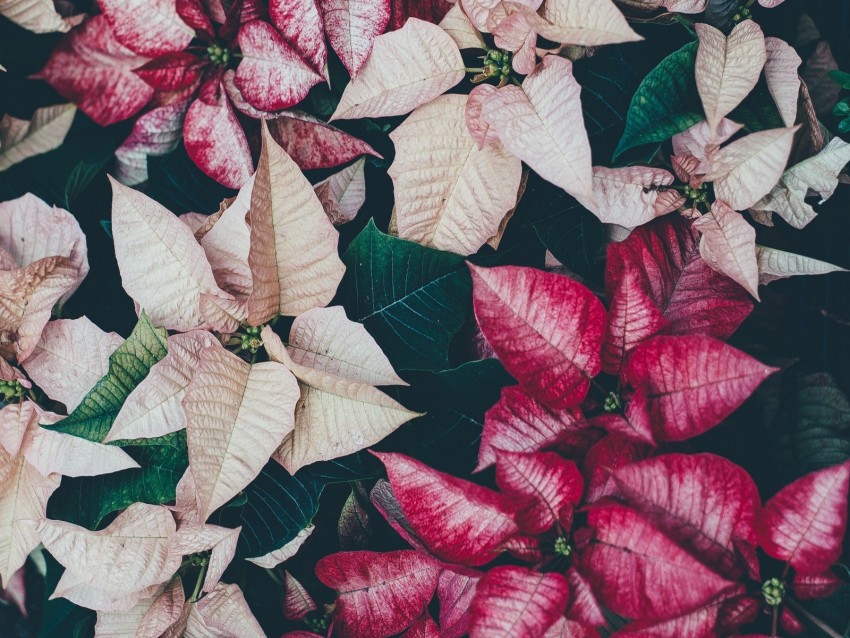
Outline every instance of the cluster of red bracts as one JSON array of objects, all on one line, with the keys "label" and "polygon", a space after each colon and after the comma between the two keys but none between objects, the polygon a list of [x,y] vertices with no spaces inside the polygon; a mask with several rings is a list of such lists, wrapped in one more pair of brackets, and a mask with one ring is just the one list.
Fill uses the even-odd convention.
[{"label": "cluster of red bracts", "polygon": [[62,39],[45,67],[37,74],[103,127],[138,115],[131,135],[117,152],[117,178],[129,186],[147,180],[147,156],[168,153],[183,139],[188,155],[203,171],[227,187],[240,188],[254,171],[252,152],[237,111],[247,118],[271,117],[273,134],[303,169],[338,166],[364,153],[378,155],[364,142],[301,112],[283,111],[304,100],[313,86],[327,80],[327,38],[353,77],[365,61],[374,40],[386,27],[390,18],[389,0],[364,0],[359,23],[353,24],[347,1],[283,0],[235,0],[100,0],[101,13],[90,18]]},{"label": "cluster of red bracts", "polygon": [[[694,234],[681,218],[665,218],[635,230],[627,240],[609,247],[606,287],[607,309],[586,287],[561,275],[517,267],[473,269],[475,311],[481,331],[498,358],[520,384],[506,389],[486,415],[477,471],[495,465],[495,489],[437,471],[403,454],[377,453],[386,468],[389,482],[379,481],[371,493],[372,504],[414,549],[391,552],[343,552],[322,558],[315,570],[320,581],[338,592],[332,615],[334,635],[356,638],[414,637],[473,638],[591,638],[610,630],[613,614],[625,619],[614,635],[625,638],[696,638],[740,635],[762,624],[789,634],[802,631],[803,600],[830,595],[843,581],[830,569],[839,558],[846,529],[850,463],[820,470],[795,481],[763,504],[747,471],[713,454],[664,453],[664,444],[690,439],[721,423],[774,371],[724,342],[753,308],[743,289],[703,263]],[[606,395],[597,376],[603,370],[615,387]]]}]

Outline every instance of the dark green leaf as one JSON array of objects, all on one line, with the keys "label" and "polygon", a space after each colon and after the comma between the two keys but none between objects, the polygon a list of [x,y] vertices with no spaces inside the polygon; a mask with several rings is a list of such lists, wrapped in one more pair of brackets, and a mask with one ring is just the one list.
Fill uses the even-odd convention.
[{"label": "dark green leaf", "polygon": [[371,222],[353,241],[342,257],[348,269],[340,287],[340,297],[351,319],[363,323],[379,344],[397,369],[444,369],[449,366],[448,351],[452,339],[464,323],[470,303],[471,281],[462,256],[437,250],[384,234]]},{"label": "dark green leaf", "polygon": [[833,110],[833,114],[837,116],[841,116],[850,115],[850,98],[845,98],[837,103]]},{"label": "dark green leaf", "polygon": [[725,29],[731,25],[733,16],[739,5],[739,0],[708,0],[705,13],[705,21],[714,26],[720,29]]},{"label": "dark green leaf", "polygon": [[839,122],[837,129],[839,133],[845,133],[850,132],[850,116]]},{"label": "dark green leaf", "polygon": [[539,178],[535,175],[530,175],[524,196],[518,206],[517,213],[531,224],[544,246],[565,266],[582,277],[592,280],[601,281],[600,257],[605,240],[604,225],[590,212],[564,191]]},{"label": "dark green leaf", "polygon": [[478,447],[486,411],[497,402],[502,388],[516,383],[497,359],[486,359],[467,363],[453,369],[439,372],[409,372],[404,377],[412,385],[408,388],[400,388],[399,394],[402,401],[415,410],[426,411],[424,415],[406,423],[376,447],[382,450],[400,452],[414,457],[439,470],[456,474],[469,474],[476,464]]},{"label": "dark green leaf", "polygon": [[181,142],[175,150],[165,155],[148,157],[148,167],[149,177],[147,194],[176,214],[190,212],[211,213],[217,211],[222,200],[235,194],[234,190],[224,187],[202,172],[190,159]]},{"label": "dark green leaf", "polygon": [[850,402],[845,394],[837,387],[833,378],[828,373],[814,373],[795,379],[790,387],[786,385],[782,392],[780,408],[777,412],[782,433],[777,442],[777,459],[786,470],[788,477],[793,478],[812,471],[844,462],[850,458]]},{"label": "dark green leaf", "polygon": [[176,485],[188,467],[188,458],[185,429],[159,438],[128,441],[121,446],[141,467],[93,477],[65,478],[48,503],[48,517],[67,521],[92,529],[98,528],[105,517],[136,502],[155,504],[174,502]]},{"label": "dark green leaf", "polygon": [[45,580],[45,586],[44,605],[42,615],[42,622],[38,638],[68,638],[75,635],[82,629],[92,629],[95,621],[95,612],[80,607],[63,598],[49,599],[59,581],[64,569],[49,553],[44,552],[47,569]]},{"label": "dark green leaf", "polygon": [[167,352],[167,336],[164,330],[154,328],[146,314],[142,313],[136,326],[128,339],[110,356],[108,374],[100,379],[75,410],[65,419],[55,425],[43,427],[98,442],[105,438],[125,400],[130,393],[145,377],[153,365],[164,357]]},{"label": "dark green leaf", "polygon": [[72,204],[94,178],[103,168],[110,156],[103,156],[92,160],[79,162],[72,170],[66,182],[64,196],[64,207],[69,209]]},{"label": "dark green leaf", "polygon": [[634,146],[664,141],[704,119],[695,79],[694,70],[697,42],[692,42],[666,57],[645,77],[632,98],[629,108],[625,132],[615,153],[615,157]]},{"label": "dark green leaf", "polygon": [[291,476],[277,461],[270,461],[255,480],[244,490],[242,496],[247,499],[245,504],[238,508],[224,508],[210,519],[218,524],[233,527],[242,525],[237,551],[241,557],[258,557],[281,547],[292,539],[303,529],[309,525],[318,510],[319,500],[326,481],[317,479],[307,470],[299,472],[297,476]]},{"label": "dark green leaf", "polygon": [[78,110],[71,128],[62,145],[51,151],[27,159],[0,173],[0,200],[12,199],[30,191],[50,203],[66,206],[83,191],[89,183],[103,168],[128,134],[128,124],[124,123],[104,128],[99,126]]},{"label": "dark green leaf", "polygon": [[764,80],[761,80],[741,104],[730,113],[729,118],[734,121],[743,124],[746,132],[756,132],[776,128],[784,127],[784,123]]}]

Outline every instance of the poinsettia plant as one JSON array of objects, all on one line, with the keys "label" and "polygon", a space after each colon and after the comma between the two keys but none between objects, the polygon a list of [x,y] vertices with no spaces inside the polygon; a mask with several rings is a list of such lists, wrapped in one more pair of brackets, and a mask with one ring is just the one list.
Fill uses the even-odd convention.
[{"label": "poinsettia plant", "polygon": [[0,324],[0,623],[46,638],[111,637],[461,638],[839,636],[847,633],[850,414],[845,353],[850,346],[846,239],[850,148],[842,135],[842,68],[850,68],[830,11],[794,0],[739,4],[714,0],[97,0],[9,0],[0,6]]}]

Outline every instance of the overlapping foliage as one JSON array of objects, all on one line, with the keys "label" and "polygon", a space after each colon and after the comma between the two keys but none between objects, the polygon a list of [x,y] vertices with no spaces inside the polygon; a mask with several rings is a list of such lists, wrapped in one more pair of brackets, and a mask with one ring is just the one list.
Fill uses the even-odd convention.
[{"label": "overlapping foliage", "polygon": [[[43,636],[150,637],[554,638],[839,635],[847,630],[850,413],[842,361],[813,373],[810,343],[796,344],[777,314],[784,304],[802,306],[807,286],[847,285],[846,225],[830,221],[847,206],[846,79],[812,15],[792,0],[741,4],[711,0],[430,0],[151,0],[79,2],[11,0],[0,6],[2,34],[38,53],[30,62],[0,48],[5,80],[36,96],[0,122],[0,391],[0,591]],[[846,338],[848,320],[807,300],[798,336],[810,333],[812,310]],[[836,250],[805,240],[828,223]]]}]

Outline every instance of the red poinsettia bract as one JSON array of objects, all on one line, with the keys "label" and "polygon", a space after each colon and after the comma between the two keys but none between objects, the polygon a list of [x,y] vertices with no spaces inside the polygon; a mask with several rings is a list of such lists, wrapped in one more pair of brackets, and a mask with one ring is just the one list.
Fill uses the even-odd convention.
[{"label": "red poinsettia bract", "polygon": [[[121,180],[133,184],[146,179],[146,155],[168,152],[182,135],[188,155],[206,173],[228,187],[241,188],[254,169],[249,143],[234,109],[254,118],[273,116],[305,99],[310,89],[327,77],[326,35],[353,76],[363,64],[377,35],[383,32],[389,19],[388,0],[364,0],[354,3],[325,0],[320,5],[313,0],[238,0],[226,6],[219,0],[99,0],[102,12],[62,39],[40,76],[102,126],[129,118],[148,107],[118,153]],[[292,127],[322,143],[342,147],[330,150],[330,154],[344,157],[322,162],[308,157],[306,168],[337,165],[363,152],[375,154],[369,146],[312,118],[287,114],[279,128],[284,138]],[[321,154],[328,155],[328,148],[318,148]]]},{"label": "red poinsettia bract", "polygon": [[779,622],[788,633],[799,633],[803,627],[794,612],[799,600],[827,596],[842,583],[830,569],[840,556],[847,525],[847,505],[850,462],[811,473],[785,487],[762,507],[755,484],[744,470],[727,460],[710,454],[670,454],[628,465],[613,472],[623,502],[594,505],[588,516],[591,538],[581,557],[581,568],[605,606],[634,621],[620,633],[624,636],[691,636],[695,638],[730,635],[757,620],[762,609],[773,616],[774,635]]}]

